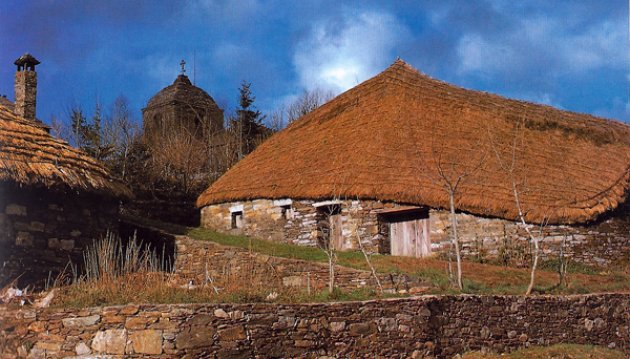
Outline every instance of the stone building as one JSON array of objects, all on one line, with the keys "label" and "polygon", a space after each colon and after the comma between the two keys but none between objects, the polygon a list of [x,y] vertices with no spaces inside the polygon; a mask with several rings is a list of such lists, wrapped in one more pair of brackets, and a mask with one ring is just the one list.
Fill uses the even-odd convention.
[{"label": "stone building", "polygon": [[356,249],[360,238],[363,246],[377,252],[399,255],[422,256],[448,248],[450,193],[456,209],[464,254],[471,256],[489,255],[502,256],[509,250],[512,256],[527,255],[528,248],[523,226],[518,225],[519,211],[515,200],[517,196],[526,222],[532,225],[543,225],[545,251],[556,253],[562,246],[564,253],[582,261],[595,264],[628,263],[630,252],[627,197],[630,161],[630,128],[622,123],[465,89],[429,77],[398,60],[383,72],[340,95],[272,137],[208,188],[198,199],[203,226],[305,245],[315,245],[324,237],[341,249]]},{"label": "stone building", "polygon": [[36,108],[35,93],[36,79],[35,66],[39,63],[31,57],[22,62],[17,60],[15,109],[8,107],[6,102],[0,103],[0,287],[17,278],[20,286],[28,284],[40,285],[51,275],[53,280],[71,259],[76,266],[82,262],[82,251],[86,245],[99,238],[108,230],[117,230],[119,199],[130,195],[129,190],[109,173],[103,165],[67,143],[52,137],[45,128],[35,118]]},{"label": "stone building", "polygon": [[162,89],[148,101],[147,106],[142,110],[144,135],[149,138],[158,138],[177,132],[184,131],[199,138],[215,134],[223,130],[223,110],[219,108],[212,97],[204,90],[192,84],[190,80],[185,74],[182,61],[182,72],[172,84]]}]

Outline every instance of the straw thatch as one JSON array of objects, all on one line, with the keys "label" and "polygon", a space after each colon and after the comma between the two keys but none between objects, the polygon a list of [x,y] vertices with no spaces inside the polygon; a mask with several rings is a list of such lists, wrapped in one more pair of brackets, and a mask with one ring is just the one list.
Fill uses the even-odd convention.
[{"label": "straw thatch", "polygon": [[191,106],[200,106],[208,109],[208,111],[221,111],[211,96],[206,92],[200,88],[193,85],[187,76],[183,75],[179,75],[173,83],[161,90],[148,101],[147,106],[144,110],[155,108],[176,103],[182,103]]},{"label": "straw thatch", "polygon": [[198,198],[197,206],[259,198],[325,199],[330,197],[372,199],[429,206],[435,208],[449,208],[448,192],[444,190],[445,178],[454,182],[459,175],[466,174],[456,196],[457,209],[479,215],[515,219],[517,214],[512,183],[516,186],[527,220],[535,222],[566,223],[586,222],[615,207],[625,199],[628,187],[630,159],[630,128],[621,123],[460,88],[428,77],[398,59],[394,64],[377,76],[340,95],[325,105],[295,122],[268,140],[219,179]]},{"label": "straw thatch", "polygon": [[18,117],[7,107],[0,105],[0,182],[12,182],[22,185],[44,186],[48,188],[63,189],[70,189],[78,191],[95,192],[100,194],[118,197],[127,197],[131,195],[129,189],[113,177],[101,163],[63,141],[54,138],[43,128],[33,121]]}]

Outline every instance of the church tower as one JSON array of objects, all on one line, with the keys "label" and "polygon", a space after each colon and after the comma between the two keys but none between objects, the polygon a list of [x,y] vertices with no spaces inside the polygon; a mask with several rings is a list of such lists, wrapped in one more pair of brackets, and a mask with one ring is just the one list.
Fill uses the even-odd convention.
[{"label": "church tower", "polygon": [[147,105],[143,110],[143,124],[145,136],[152,139],[157,139],[162,136],[173,131],[184,131],[196,137],[201,138],[214,135],[223,129],[223,112],[209,94],[202,89],[193,85],[185,73],[185,62],[182,60],[180,73],[172,84],[161,90],[148,101]]}]

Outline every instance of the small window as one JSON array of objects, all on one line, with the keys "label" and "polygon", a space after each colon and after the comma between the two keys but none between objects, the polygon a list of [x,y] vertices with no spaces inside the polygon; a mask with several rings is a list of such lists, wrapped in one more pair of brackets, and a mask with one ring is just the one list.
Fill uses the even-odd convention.
[{"label": "small window", "polygon": [[284,205],[282,206],[281,207],[281,212],[282,218],[286,219],[287,220],[293,219],[293,211],[291,205]]},{"label": "small window", "polygon": [[231,213],[231,220],[232,218],[231,225],[232,229],[238,229],[243,227],[243,212],[241,211],[236,211]]}]

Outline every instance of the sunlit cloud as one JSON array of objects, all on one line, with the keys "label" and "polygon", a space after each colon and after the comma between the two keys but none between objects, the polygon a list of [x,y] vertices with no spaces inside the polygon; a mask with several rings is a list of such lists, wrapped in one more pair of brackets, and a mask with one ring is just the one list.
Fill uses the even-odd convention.
[{"label": "sunlit cloud", "polygon": [[301,40],[293,57],[293,62],[298,74],[300,84],[307,89],[321,88],[341,92],[354,86],[379,72],[395,59],[394,49],[408,36],[408,30],[392,15],[385,13],[364,12],[359,14],[347,15],[338,23],[332,23],[332,20],[316,23],[311,29],[307,37]]}]

